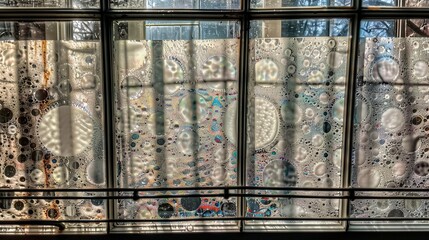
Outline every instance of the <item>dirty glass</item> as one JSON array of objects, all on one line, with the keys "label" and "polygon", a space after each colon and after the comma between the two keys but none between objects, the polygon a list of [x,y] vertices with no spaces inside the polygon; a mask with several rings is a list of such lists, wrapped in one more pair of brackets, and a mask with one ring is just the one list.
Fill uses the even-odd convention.
[{"label": "dirty glass", "polygon": [[76,9],[95,8],[99,8],[100,0],[12,0],[0,0],[0,8],[15,8],[13,9],[22,8],[69,8]]},{"label": "dirty glass", "polygon": [[[64,34],[72,27],[73,22],[1,22],[0,49],[0,145],[1,173],[0,184],[1,188],[23,189],[72,189],[101,188],[105,186],[105,173],[103,112],[102,77],[100,39],[94,39],[90,41],[76,41]],[[43,193],[7,193],[0,193],[1,196],[49,196],[53,199],[14,199],[0,200],[1,220],[90,220],[106,218],[104,200],[67,200],[55,199],[55,196],[72,196],[72,193],[47,192]],[[1,231],[36,232],[49,232],[57,229],[46,227],[21,227],[0,226]],[[85,224],[85,230],[82,224],[67,224],[67,231],[85,231],[86,227],[91,227],[92,231],[101,231],[105,229],[103,224]],[[76,196],[96,196],[95,192],[76,193]]]}]

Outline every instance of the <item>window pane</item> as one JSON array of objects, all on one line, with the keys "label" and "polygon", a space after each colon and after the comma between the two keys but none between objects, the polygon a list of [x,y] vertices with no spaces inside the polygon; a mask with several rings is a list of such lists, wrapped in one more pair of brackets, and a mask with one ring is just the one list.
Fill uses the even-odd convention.
[{"label": "window pane", "polygon": [[386,7],[407,8],[428,8],[429,6],[429,2],[427,1],[407,0],[403,1],[391,0],[363,0],[362,5],[365,7],[377,6],[378,7]]},{"label": "window pane", "polygon": [[251,8],[256,9],[276,9],[296,7],[350,7],[352,3],[352,0],[249,0]]},{"label": "window pane", "polygon": [[397,1],[395,0],[363,0],[362,2],[362,6],[366,7],[371,6],[378,6],[393,7],[397,6]]},{"label": "window pane", "polygon": [[[251,22],[253,37],[250,42],[249,70],[250,78],[249,91],[247,184],[248,186],[277,187],[337,188],[342,186],[343,171],[342,150],[345,87],[347,76],[349,43],[348,30],[349,21],[345,19],[323,19],[303,20],[267,20]],[[342,212],[341,201],[336,199],[304,198],[247,198],[247,217],[321,218],[340,217]],[[341,226],[339,221],[297,221],[247,221],[247,228],[255,230],[260,229],[275,230],[298,229],[302,227],[313,227],[319,229],[329,229]],[[310,191],[274,191],[248,191],[252,193],[303,195],[333,195],[336,194]],[[285,32],[285,25],[298,27],[296,33]],[[311,24],[306,28],[304,23],[312,21],[318,25]]]},{"label": "window pane", "polygon": [[99,0],[0,0],[0,8],[73,8],[77,9],[92,8],[98,8],[100,3]]},{"label": "window pane", "polygon": [[397,30],[396,21],[392,20],[375,21],[363,20],[361,21],[360,32],[360,37],[362,38],[379,37],[392,37],[396,36],[397,32]]},{"label": "window pane", "polygon": [[[115,109],[118,168],[117,167],[118,186],[131,188],[237,186],[236,107],[238,96],[239,46],[240,23],[235,21],[119,21],[114,25],[115,97]],[[157,199],[126,200],[117,202],[117,217],[123,219],[158,219],[171,220],[183,218],[221,217],[233,217],[237,215],[237,198],[224,199],[217,197],[200,197],[184,198]],[[132,224],[142,231],[197,231],[238,229],[235,221],[217,221],[216,224],[208,222],[160,223]],[[223,191],[164,191],[152,193],[160,195],[185,194],[219,194]],[[140,193],[141,197],[151,193]]]},{"label": "window pane", "polygon": [[[0,184],[2,188],[25,189],[72,189],[101,188],[105,186],[104,129],[102,122],[103,113],[102,94],[102,70],[99,38],[89,41],[74,41],[68,34],[74,22],[1,22],[2,32],[0,39],[0,110],[0,156],[2,160]],[[87,220],[104,219],[106,214],[104,200],[61,200],[56,198],[48,200],[24,199],[8,200],[0,200],[1,220]],[[101,224],[68,224],[66,231],[104,231],[105,227]],[[55,232],[55,228],[1,226],[2,231]],[[43,196],[95,196],[95,193],[48,193]],[[15,193],[15,196],[42,196],[43,193],[25,193]],[[12,193],[2,193],[1,196],[13,196]]]},{"label": "window pane", "polygon": [[[389,19],[385,20],[366,20],[374,25],[383,25],[379,22],[391,22],[394,27],[392,35],[384,35],[380,37],[376,34],[361,38],[359,53],[359,72],[358,72],[355,110],[353,167],[352,178],[354,187],[365,188],[405,188],[409,190],[427,188],[428,171],[429,167],[427,154],[429,143],[425,140],[429,129],[428,124],[428,84],[428,55],[426,50],[429,46],[429,39],[425,33],[425,24],[428,19],[406,19],[402,20]],[[352,217],[386,218],[391,217],[411,217],[417,220],[421,217],[428,217],[425,207],[429,202],[425,200],[413,199],[375,199],[367,200],[355,200],[351,204],[351,211]],[[376,196],[427,196],[427,193],[407,192],[363,192],[360,194]],[[354,223],[354,226],[386,227],[399,226],[391,222],[378,223],[369,222]],[[406,228],[420,227],[409,223]],[[407,222],[400,222],[401,227],[405,227]]]},{"label": "window pane", "polygon": [[96,40],[100,38],[100,22],[94,21],[75,21],[74,20],[72,28],[73,27],[72,31],[73,35],[73,40],[80,40],[78,41],[87,40]]},{"label": "window pane", "polygon": [[175,1],[169,0],[111,0],[111,7],[121,9],[211,9],[215,10],[220,9],[241,9],[241,0],[173,0]]}]

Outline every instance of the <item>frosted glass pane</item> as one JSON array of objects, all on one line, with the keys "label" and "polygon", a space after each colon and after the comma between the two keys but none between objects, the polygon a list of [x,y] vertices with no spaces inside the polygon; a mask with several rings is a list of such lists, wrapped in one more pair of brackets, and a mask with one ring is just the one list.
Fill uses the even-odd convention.
[{"label": "frosted glass pane", "polygon": [[225,10],[230,9],[241,9],[241,0],[148,0],[144,1],[138,0],[112,0],[110,4],[112,8],[119,9],[210,9],[214,10],[221,9]]},{"label": "frosted glass pane", "polygon": [[[0,184],[1,188],[34,189],[56,188],[69,189],[100,188],[105,186],[105,167],[102,115],[102,72],[99,40],[87,41],[76,41],[56,38],[56,30],[71,25],[64,22],[8,23],[2,22],[2,26],[14,26],[15,31],[36,29],[21,38],[13,38],[14,34],[8,36],[9,40],[0,40],[0,65],[2,70],[0,74],[0,145],[1,173]],[[102,219],[106,216],[104,200],[28,200],[18,199],[16,200],[0,200],[0,220],[87,220]],[[2,231],[55,232],[55,228],[1,226]],[[81,224],[67,224],[67,231],[84,231]],[[103,224],[84,224],[92,229],[86,231],[101,231],[105,229]],[[75,196],[93,196],[96,194],[83,192]],[[15,196],[30,196],[29,193],[15,193]],[[55,193],[59,196],[70,196],[70,193]],[[43,196],[56,196],[53,192]],[[1,196],[12,196],[13,194],[5,193]],[[34,193],[34,196],[42,196],[42,193]]]},{"label": "frosted glass pane", "polygon": [[[427,83],[428,73],[428,55],[426,50],[429,45],[429,39],[422,37],[368,37],[361,40],[355,111],[353,168],[352,177],[354,187],[363,188],[390,188],[423,189],[427,187],[428,171],[428,143],[425,136],[429,130],[427,113],[428,87]],[[374,200],[356,200],[351,203],[351,213],[353,217],[387,218],[392,217],[411,217],[417,219],[423,217],[428,217],[425,208],[428,200],[410,199],[378,199]],[[360,194],[378,196],[428,196],[425,192],[419,193],[410,191],[405,193],[397,192],[364,192]],[[385,222],[376,226],[382,227],[392,226],[393,222]],[[359,225],[370,224],[373,228],[376,223],[368,222]],[[416,35],[408,30],[407,35]],[[425,20],[412,20],[417,23]],[[417,227],[411,224],[406,227]]]},{"label": "frosted glass pane", "polygon": [[250,3],[251,8],[256,9],[272,9],[293,8],[297,7],[302,8],[307,8],[312,7],[310,8],[331,7],[350,7],[352,3],[352,0],[247,0],[251,2]]},{"label": "frosted glass pane", "polygon": [[362,5],[365,7],[377,6],[378,7],[386,7],[393,8],[391,7],[398,8],[428,8],[429,6],[429,2],[427,1],[408,0],[404,1],[390,0],[363,0]]},{"label": "frosted glass pane", "polygon": [[93,8],[99,8],[100,3],[99,0],[12,0],[14,1],[8,0],[0,0],[0,8],[72,8],[76,9]]},{"label": "frosted glass pane", "polygon": [[[196,40],[170,40],[184,38],[184,35],[170,35],[169,23],[164,21],[165,32],[154,34],[146,34],[153,29],[148,22],[143,33],[135,33],[134,28],[144,22],[117,22],[120,28],[115,36],[115,45],[114,58],[116,63],[115,80],[115,128],[118,146],[117,150],[118,164],[117,173],[119,186],[135,188],[227,186],[237,185],[236,106],[238,96],[238,79],[240,38],[232,38],[204,39],[204,34],[194,31]],[[171,220],[183,218],[197,219],[205,217],[220,218],[237,216],[237,198],[224,199],[217,197],[194,197],[192,198],[145,199],[136,201],[130,200],[119,201],[117,205],[117,216],[122,219],[160,219]],[[216,224],[204,222],[128,224],[142,231],[197,231],[237,229],[236,222],[217,221]],[[154,193],[163,195],[180,194],[206,194],[223,193],[220,191],[166,191]],[[204,24],[217,24],[222,28],[239,27],[237,22],[201,22],[194,28],[199,29]],[[143,39],[130,39],[124,40],[124,36],[129,36],[139,34]],[[179,29],[193,24],[193,22],[176,24]],[[121,29],[128,29],[127,35],[121,35]],[[149,40],[164,38],[168,40]]]},{"label": "frosted glass pane", "polygon": [[[266,26],[260,36],[250,41],[250,76],[248,117],[247,168],[247,185],[265,187],[290,187],[337,188],[342,186],[343,168],[342,155],[344,111],[344,96],[347,77],[349,37],[263,37],[265,36],[282,35],[280,21],[264,21],[261,26]],[[247,198],[247,217],[306,218],[318,218],[341,217],[341,200],[317,199],[318,195],[336,194],[310,191],[276,191],[249,191],[253,193],[304,195],[317,195],[313,198]],[[328,229],[335,226],[340,227],[339,222],[331,221],[298,221],[248,221],[246,228],[251,229],[282,230],[298,228],[302,226],[317,229]],[[255,25],[261,22],[255,21]]]}]

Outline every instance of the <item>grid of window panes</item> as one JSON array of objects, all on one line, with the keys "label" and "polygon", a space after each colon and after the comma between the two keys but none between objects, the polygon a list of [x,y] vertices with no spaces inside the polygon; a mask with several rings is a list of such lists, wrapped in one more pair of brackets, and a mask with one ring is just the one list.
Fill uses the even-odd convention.
[{"label": "grid of window panes", "polygon": [[[396,17],[393,10],[386,19],[357,18],[356,12],[427,8],[426,1],[385,1],[363,0],[361,9],[354,11],[351,0],[112,0],[107,3],[97,0],[0,0],[0,190],[13,190],[0,192],[0,221],[33,220],[66,222],[66,232],[126,232],[130,233],[232,231],[255,231],[344,230],[347,226],[355,230],[427,229],[428,194],[421,190],[429,187],[429,107],[429,20],[422,18],[407,19]],[[11,20],[14,10],[48,13],[65,10],[80,14],[86,11],[111,15],[107,23],[100,17],[53,20]],[[27,225],[0,225],[0,233],[57,233],[56,227]],[[294,16],[297,8],[343,10],[351,15],[322,17],[314,14]],[[247,16],[274,12],[287,13],[287,17],[261,17],[248,20]],[[355,188],[356,199],[340,199],[350,193],[338,189]],[[222,190],[229,187],[249,187],[244,190]],[[189,15],[174,19],[175,11]],[[306,191],[282,190],[275,188],[300,188]],[[133,18],[114,17],[124,12]],[[106,23],[111,37],[101,30]],[[110,188],[124,189],[108,195]],[[108,4],[109,11],[102,10],[102,3]],[[354,31],[353,21],[358,21],[358,31]],[[206,12],[210,11],[211,16],[197,15]],[[219,18],[213,18],[213,12],[219,12]],[[2,20],[1,13],[10,14]]]}]

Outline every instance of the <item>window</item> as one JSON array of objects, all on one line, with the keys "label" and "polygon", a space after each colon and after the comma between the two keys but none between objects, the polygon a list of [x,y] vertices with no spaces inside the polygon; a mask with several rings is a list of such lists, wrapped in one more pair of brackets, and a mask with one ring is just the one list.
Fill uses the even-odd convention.
[{"label": "window", "polygon": [[0,233],[120,233],[320,231],[427,230],[427,191],[429,172],[428,76],[429,48],[425,1],[402,1],[224,0],[62,0],[0,0]]},{"label": "window", "polygon": [[[115,21],[114,46],[113,60],[117,63],[114,73],[116,135],[119,145],[117,149],[117,163],[121,170],[117,172],[119,187],[129,188],[190,187],[238,186],[237,172],[236,117],[238,94],[238,75],[240,63],[240,25],[237,20],[225,21]],[[166,199],[143,199],[136,201],[129,199],[118,202],[118,217],[125,219],[137,219],[216,218],[237,216],[237,198],[225,199],[221,197],[174,197]],[[237,226],[235,222],[216,223],[197,223],[188,223],[175,229],[169,224],[144,223],[141,231],[177,230],[181,228],[210,229],[220,230],[224,224]],[[155,192],[164,195],[203,194],[212,195],[219,191],[179,191]]]}]

